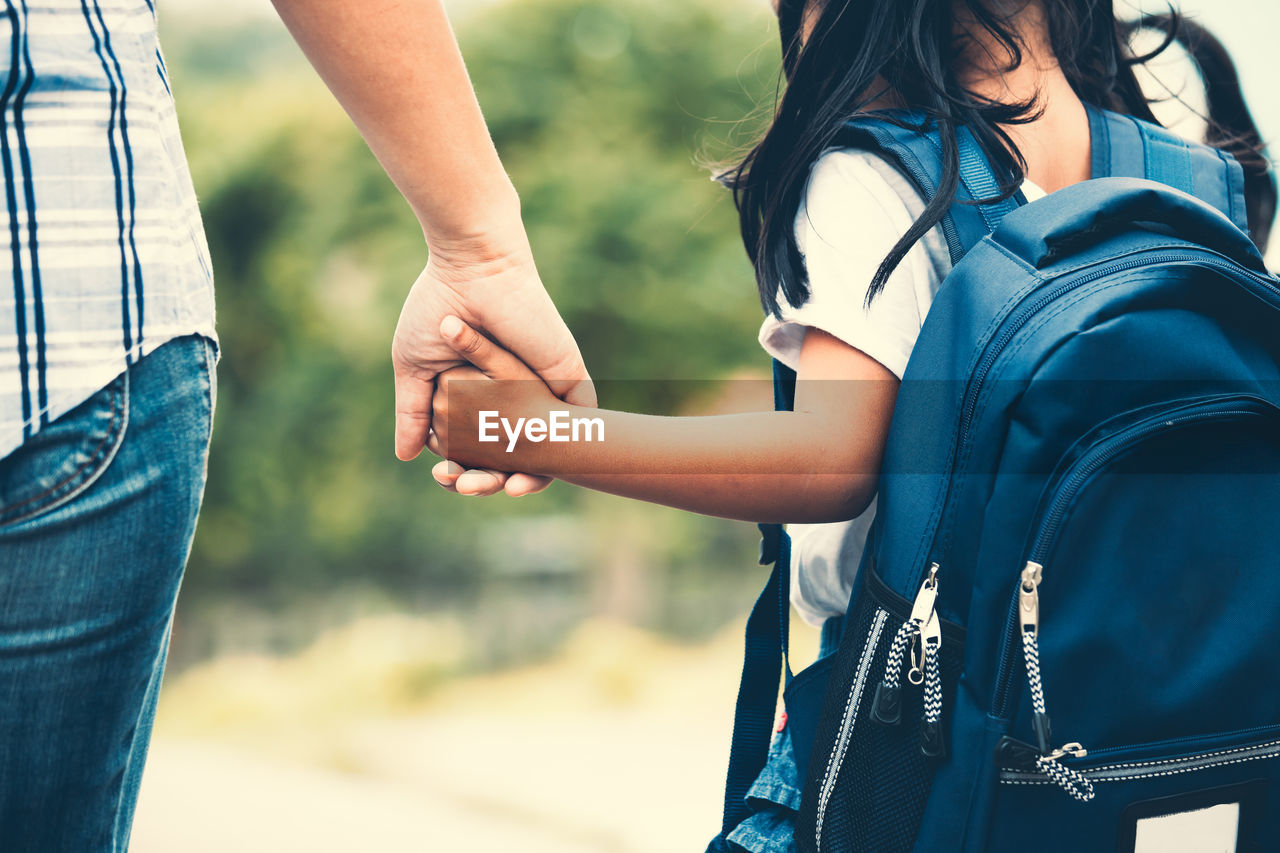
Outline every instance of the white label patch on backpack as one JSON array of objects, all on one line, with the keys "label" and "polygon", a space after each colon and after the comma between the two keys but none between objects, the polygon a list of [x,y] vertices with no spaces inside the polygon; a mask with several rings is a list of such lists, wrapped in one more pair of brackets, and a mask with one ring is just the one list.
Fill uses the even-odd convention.
[{"label": "white label patch on backpack", "polygon": [[1137,819],[1134,853],[1236,853],[1240,813],[1240,803],[1223,803],[1205,808],[1170,814]]},{"label": "white label patch on backpack", "polygon": [[1259,846],[1259,822],[1265,814],[1267,783],[1263,778],[1132,803],[1125,809],[1120,822],[1119,853],[1232,853],[1264,848]]}]

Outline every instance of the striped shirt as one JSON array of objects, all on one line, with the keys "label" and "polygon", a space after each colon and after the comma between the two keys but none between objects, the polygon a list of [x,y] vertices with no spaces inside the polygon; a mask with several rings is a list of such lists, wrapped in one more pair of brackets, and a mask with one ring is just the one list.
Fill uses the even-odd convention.
[{"label": "striped shirt", "polygon": [[172,338],[194,333],[215,336],[211,263],[182,146],[164,61],[158,46],[154,0],[7,0],[0,24],[0,162],[4,169],[5,197],[0,203],[0,457],[7,455],[45,426],[103,388],[131,364]]}]

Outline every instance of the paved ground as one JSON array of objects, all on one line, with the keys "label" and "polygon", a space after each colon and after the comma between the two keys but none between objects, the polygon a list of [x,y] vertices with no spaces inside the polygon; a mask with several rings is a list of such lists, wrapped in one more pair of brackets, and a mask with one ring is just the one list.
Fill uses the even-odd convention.
[{"label": "paved ground", "polygon": [[682,649],[596,626],[554,663],[516,673],[467,680],[439,691],[425,707],[395,716],[348,712],[311,721],[273,696],[276,714],[194,729],[181,723],[210,704],[220,682],[197,674],[175,680],[163,705],[135,820],[133,853],[221,853],[459,851],[482,853],[699,853],[717,826],[741,640],[736,629],[704,647]]},{"label": "paved ground", "polygon": [[355,850],[464,850],[539,853],[670,853],[674,850],[700,850],[716,822],[725,740],[723,727],[623,713],[616,716],[564,717],[513,725],[510,718],[373,722],[352,730],[350,746],[361,750],[364,767],[352,773],[254,753],[245,748],[197,740],[156,738],[134,825],[133,853],[263,853],[293,850],[321,853]]},{"label": "paved ground", "polygon": [[609,719],[568,717],[515,727],[506,719],[368,723],[351,737],[364,751],[365,767],[354,773],[263,755],[232,745],[167,738],[155,740],[135,824],[133,853],[251,853],[355,851],[525,851],[529,853],[653,853],[702,849],[717,814],[719,778],[724,758],[722,730],[630,715]]}]

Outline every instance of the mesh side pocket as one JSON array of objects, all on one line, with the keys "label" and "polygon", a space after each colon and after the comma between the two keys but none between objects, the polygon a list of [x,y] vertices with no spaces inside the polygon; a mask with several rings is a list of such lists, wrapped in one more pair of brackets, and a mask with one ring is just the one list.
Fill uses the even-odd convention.
[{"label": "mesh side pocket", "polygon": [[[902,682],[901,722],[891,727],[871,720],[871,708],[876,688],[883,677],[891,643],[907,612],[880,604],[863,588],[836,660],[810,764],[797,831],[798,848],[808,853],[905,853],[910,850],[919,827],[936,763],[921,752],[921,727],[924,713],[923,687]],[[943,684],[943,730],[949,729],[948,720],[962,663],[963,648],[960,642],[943,642],[940,656]]]}]

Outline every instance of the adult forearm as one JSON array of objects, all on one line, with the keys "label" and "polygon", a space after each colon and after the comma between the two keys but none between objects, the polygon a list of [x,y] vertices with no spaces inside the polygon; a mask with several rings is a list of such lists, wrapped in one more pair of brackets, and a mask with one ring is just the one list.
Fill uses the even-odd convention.
[{"label": "adult forearm", "polygon": [[439,0],[273,0],[275,7],[304,52],[355,123],[376,157],[414,210],[432,249],[490,250],[501,253],[523,250],[524,236],[519,217],[519,202],[490,138],[442,4]]}]

